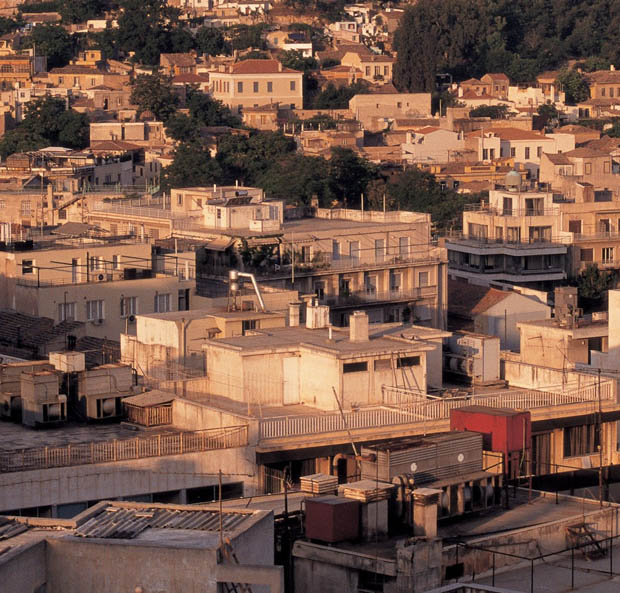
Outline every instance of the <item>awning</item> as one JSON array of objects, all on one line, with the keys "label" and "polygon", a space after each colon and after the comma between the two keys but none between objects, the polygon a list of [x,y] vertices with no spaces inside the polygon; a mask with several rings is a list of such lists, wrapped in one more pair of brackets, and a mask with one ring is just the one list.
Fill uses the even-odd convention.
[{"label": "awning", "polygon": [[137,407],[143,408],[163,405],[171,402],[176,398],[175,394],[165,392],[158,390],[151,391],[140,394],[123,398],[122,401],[127,404]]},{"label": "awning", "polygon": [[208,243],[205,247],[206,249],[223,252],[235,243],[234,239],[227,237],[221,237],[216,239],[215,239]]}]

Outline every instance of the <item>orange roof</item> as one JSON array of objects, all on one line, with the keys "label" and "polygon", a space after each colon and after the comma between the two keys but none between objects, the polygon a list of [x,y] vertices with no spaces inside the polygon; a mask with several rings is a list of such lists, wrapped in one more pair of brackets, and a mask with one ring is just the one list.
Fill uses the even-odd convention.
[{"label": "orange roof", "polygon": [[448,309],[450,314],[471,319],[477,315],[485,312],[508,297],[513,293],[492,288],[469,284],[459,281],[449,280],[448,287]]},{"label": "orange roof", "polygon": [[237,74],[265,74],[288,73],[292,73],[301,74],[301,72],[285,67],[277,60],[273,59],[249,59],[234,63],[231,67],[231,72]]},{"label": "orange roof", "polygon": [[546,139],[544,135],[532,131],[524,130],[517,128],[491,128],[490,131],[503,140],[511,140],[515,141],[522,140],[542,140]]}]

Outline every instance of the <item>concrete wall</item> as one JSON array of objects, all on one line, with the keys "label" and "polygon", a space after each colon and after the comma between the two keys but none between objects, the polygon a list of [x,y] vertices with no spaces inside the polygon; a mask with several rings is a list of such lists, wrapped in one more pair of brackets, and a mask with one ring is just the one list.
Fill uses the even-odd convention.
[{"label": "concrete wall", "polygon": [[225,482],[243,482],[247,485],[246,494],[252,494],[257,484],[252,452],[243,448],[206,452],[102,464],[77,466],[0,474],[0,512],[26,508],[111,499],[157,492],[177,491],[181,489],[208,486],[218,484],[218,470],[223,470]]},{"label": "concrete wall", "polygon": [[48,582],[47,593],[82,593],[86,590],[92,593],[133,591],[140,586],[145,592],[165,591],[169,593],[216,593],[217,587],[214,576],[216,561],[216,551],[212,549],[168,547],[163,536],[160,544],[122,540],[90,541],[84,538],[68,537],[48,542]]},{"label": "concrete wall", "polygon": [[[617,522],[616,507],[608,507],[600,509],[590,501],[585,501],[583,515],[575,515],[544,524],[503,533],[499,535],[474,539],[467,542],[472,545],[496,550],[507,553],[522,555],[527,557],[564,549],[569,546],[566,534],[567,527],[587,523],[596,531],[605,532],[610,535],[613,528],[617,533]],[[492,568],[492,554],[483,551],[468,549],[461,547],[458,552],[458,561],[464,563],[465,575],[479,574]],[[516,558],[512,558],[497,554],[495,561],[496,569],[517,564],[522,561]],[[454,546],[444,548],[443,559],[444,566],[456,563],[456,550]],[[544,496],[555,497],[555,494],[543,494]],[[580,499],[566,497],[575,501]]]},{"label": "concrete wall", "polygon": [[12,552],[10,550],[2,556],[2,562],[0,562],[0,580],[2,593],[40,593],[46,582],[46,541],[39,541],[30,546],[23,546]]}]

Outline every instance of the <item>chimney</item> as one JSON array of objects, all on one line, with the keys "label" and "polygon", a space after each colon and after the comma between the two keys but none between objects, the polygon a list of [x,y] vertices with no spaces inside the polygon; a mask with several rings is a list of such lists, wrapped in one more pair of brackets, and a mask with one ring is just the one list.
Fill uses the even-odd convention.
[{"label": "chimney", "polygon": [[288,316],[289,323],[289,327],[298,327],[300,324],[300,316],[301,302],[290,302],[289,305],[289,318]]},{"label": "chimney", "polygon": [[282,64],[278,59],[278,72],[282,72]]},{"label": "chimney", "polygon": [[313,299],[313,301],[306,306],[306,327],[309,329],[323,329],[329,327],[329,307],[325,305],[320,305],[318,299]]},{"label": "chimney", "polygon": [[442,493],[442,490],[424,487],[413,490],[413,498],[414,536],[437,537],[437,521],[439,497]]},{"label": "chimney", "polygon": [[356,311],[349,317],[350,329],[350,342],[367,342],[369,339],[369,324],[368,315],[363,311]]}]

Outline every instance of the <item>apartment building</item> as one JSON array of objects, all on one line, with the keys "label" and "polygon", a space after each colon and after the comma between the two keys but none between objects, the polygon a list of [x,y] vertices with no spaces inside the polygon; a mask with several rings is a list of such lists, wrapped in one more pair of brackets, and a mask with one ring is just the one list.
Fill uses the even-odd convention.
[{"label": "apartment building", "polygon": [[375,93],[356,95],[349,100],[349,110],[353,115],[366,129],[378,131],[386,128],[389,120],[400,118],[431,118],[431,93]]},{"label": "apartment building", "polygon": [[554,201],[553,194],[530,189],[521,185],[521,174],[511,172],[506,175],[506,184],[489,192],[489,203],[464,211],[463,216],[463,236],[446,238],[451,277],[466,279],[475,284],[487,285],[493,281],[544,287],[566,279],[570,268],[567,259],[568,245],[561,241],[561,231],[559,215],[560,205]]},{"label": "apartment building", "polygon": [[590,88],[590,98],[608,100],[612,103],[620,103],[620,71],[616,71],[613,65],[609,70],[603,70],[592,72],[585,75]]},{"label": "apartment building", "polygon": [[69,65],[67,66],[54,68],[48,72],[48,81],[53,87],[60,88],[84,90],[103,85],[111,88],[120,89],[129,85],[130,79],[128,75],[108,72],[95,66],[83,65]]},{"label": "apartment building", "polygon": [[477,97],[494,98],[496,99],[507,100],[508,96],[510,81],[508,77],[502,73],[487,73],[479,79],[472,78],[460,83],[459,88],[463,95],[471,94]]},{"label": "apartment building", "polygon": [[541,159],[544,153],[551,154],[566,152],[575,148],[575,140],[572,134],[550,134],[546,135],[531,131],[522,130],[517,128],[492,128],[492,134],[500,139],[500,152],[499,157],[506,158],[513,158],[516,165],[523,165],[527,170],[531,178],[538,179]]},{"label": "apartment building", "polygon": [[[483,284],[496,280],[521,284],[541,281],[548,288],[553,282],[566,278],[574,278],[589,265],[595,264],[601,269],[620,269],[620,219],[618,215],[618,194],[607,189],[597,190],[591,183],[574,181],[570,187],[570,192],[545,191],[529,186],[518,185],[517,174],[510,172],[506,178],[506,185],[490,191],[488,204],[473,207],[463,213],[463,237],[446,239],[450,260],[450,275]],[[565,155],[545,155],[545,159],[551,162]],[[567,159],[567,163],[555,166],[574,166]]]},{"label": "apartment building", "polygon": [[90,140],[91,144],[98,141],[117,140],[129,142],[147,148],[161,147],[165,145],[165,134],[163,122],[155,121],[129,122],[110,122],[90,123]]},{"label": "apartment building", "polygon": [[256,188],[215,186],[211,188],[189,188],[172,190],[169,204],[164,208],[148,205],[136,207],[104,203],[96,204],[87,217],[91,224],[125,234],[137,233],[159,238],[174,237],[204,241],[204,247],[197,252],[197,276],[227,276],[230,268],[241,266],[243,270],[254,273],[261,283],[314,295],[331,307],[332,323],[344,326],[351,311],[362,308],[368,311],[373,322],[412,320],[435,327],[445,327],[447,262],[445,250],[432,243],[430,215],[407,212],[382,212],[317,208],[307,212],[291,210],[285,213],[283,202],[265,199],[262,190]]},{"label": "apartment building", "polygon": [[153,267],[150,243],[132,239],[101,239],[49,237],[46,241],[28,241],[8,244],[0,253],[3,275],[1,279],[0,306],[29,314],[53,319],[58,323],[65,321],[81,321],[88,324],[87,335],[117,340],[121,332],[130,333],[135,331],[135,316],[140,313],[188,310],[195,283],[193,266],[186,265]]},{"label": "apartment building", "polygon": [[362,52],[348,51],[343,56],[341,60],[341,65],[356,68],[360,73],[360,78],[372,83],[380,81],[386,83],[391,82],[392,78],[394,59],[390,56],[385,55],[369,54]]},{"label": "apartment building", "polygon": [[303,105],[303,73],[284,67],[278,60],[270,59],[262,60],[250,59],[234,63],[229,66],[221,66],[218,71],[210,72],[211,95],[216,99],[221,101],[235,113],[242,114],[244,107],[257,107],[271,103],[279,103],[281,107],[290,106],[291,109],[301,109]]}]

